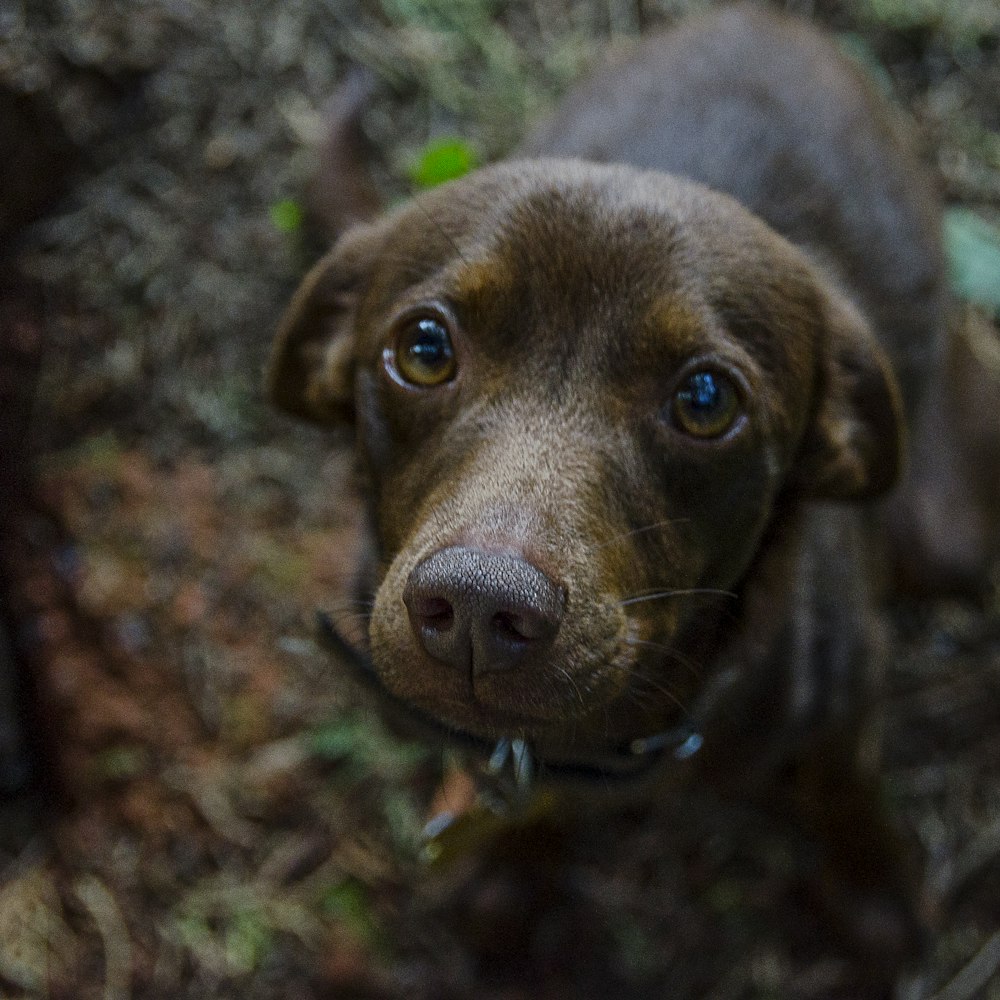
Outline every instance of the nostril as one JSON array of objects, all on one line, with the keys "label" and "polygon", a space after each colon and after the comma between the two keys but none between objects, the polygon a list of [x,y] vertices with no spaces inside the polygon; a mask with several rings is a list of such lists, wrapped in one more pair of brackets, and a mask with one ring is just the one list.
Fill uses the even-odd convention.
[{"label": "nostril", "polygon": [[501,610],[493,616],[490,623],[493,634],[502,639],[524,643],[529,643],[547,639],[558,629],[558,623],[541,614],[525,609],[518,610]]},{"label": "nostril", "polygon": [[452,604],[447,599],[436,597],[415,598],[410,603],[410,611],[420,622],[422,626],[438,632],[445,632],[452,628],[455,616]]},{"label": "nostril", "polygon": [[520,641],[528,641],[533,638],[524,627],[522,616],[507,612],[497,612],[491,620],[491,626],[494,633],[503,638]]}]

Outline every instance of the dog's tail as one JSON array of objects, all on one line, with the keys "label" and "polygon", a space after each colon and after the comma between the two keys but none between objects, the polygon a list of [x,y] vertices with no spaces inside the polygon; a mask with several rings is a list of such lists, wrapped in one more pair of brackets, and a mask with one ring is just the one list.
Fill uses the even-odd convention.
[{"label": "dog's tail", "polygon": [[318,169],[308,191],[309,209],[329,237],[335,237],[351,226],[374,217],[383,207],[383,199],[374,181],[370,167],[375,155],[372,144],[363,129],[361,119],[375,89],[375,77],[371,71],[360,67],[351,70],[331,99],[324,115],[327,125],[326,137],[319,150]]}]

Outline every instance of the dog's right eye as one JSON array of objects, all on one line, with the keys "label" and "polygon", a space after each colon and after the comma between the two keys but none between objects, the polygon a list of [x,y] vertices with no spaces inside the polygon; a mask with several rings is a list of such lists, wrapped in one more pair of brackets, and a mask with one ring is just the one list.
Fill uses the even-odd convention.
[{"label": "dog's right eye", "polygon": [[732,380],[723,373],[709,369],[695,371],[687,377],[675,394],[672,405],[674,424],[687,434],[697,438],[710,439],[723,437],[738,421],[742,413],[739,394]]},{"label": "dog's right eye", "polygon": [[445,324],[435,317],[421,316],[410,320],[402,327],[396,341],[394,360],[396,370],[406,382],[419,387],[431,387],[443,384],[453,378],[457,368],[454,350],[449,332]]}]

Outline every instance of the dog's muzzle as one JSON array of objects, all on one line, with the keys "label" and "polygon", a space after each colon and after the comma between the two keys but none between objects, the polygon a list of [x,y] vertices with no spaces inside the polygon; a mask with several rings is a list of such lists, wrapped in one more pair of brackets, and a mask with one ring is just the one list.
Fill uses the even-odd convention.
[{"label": "dog's muzzle", "polygon": [[445,725],[391,694],[382,686],[368,657],[345,639],[330,616],[324,612],[316,611],[319,642],[348,666],[359,685],[375,696],[381,717],[407,734],[470,751],[487,761],[486,771],[504,791],[514,797],[523,797],[541,780],[603,783],[644,778],[660,766],[690,760],[700,749],[704,740],[694,718],[672,729],[651,735],[632,739],[622,746],[602,749],[590,755],[576,754],[563,758],[550,754],[539,758],[530,744],[520,737],[505,738],[492,743]]}]

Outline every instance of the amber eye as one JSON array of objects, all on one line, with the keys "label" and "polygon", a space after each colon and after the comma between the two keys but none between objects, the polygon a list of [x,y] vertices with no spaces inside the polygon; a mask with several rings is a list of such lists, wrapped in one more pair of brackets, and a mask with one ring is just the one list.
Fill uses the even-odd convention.
[{"label": "amber eye", "polygon": [[686,433],[699,438],[717,438],[725,434],[738,420],[742,412],[739,395],[733,381],[724,374],[711,370],[701,370],[688,374],[673,398],[673,418],[676,426]]},{"label": "amber eye", "polygon": [[408,383],[422,387],[431,387],[443,384],[454,377],[456,370],[456,363],[453,345],[447,327],[440,319],[429,316],[413,318],[403,326],[396,340],[394,362],[399,375]]}]

